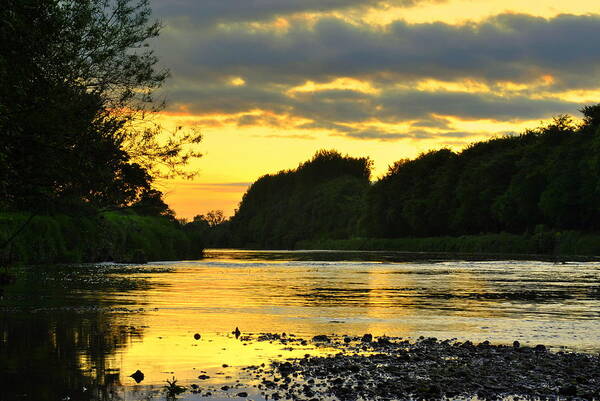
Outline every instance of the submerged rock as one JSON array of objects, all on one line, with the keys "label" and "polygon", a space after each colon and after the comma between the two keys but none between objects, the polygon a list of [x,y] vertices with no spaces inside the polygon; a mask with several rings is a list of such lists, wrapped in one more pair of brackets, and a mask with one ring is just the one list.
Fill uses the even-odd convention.
[{"label": "submerged rock", "polygon": [[136,383],[139,383],[144,380],[144,373],[139,370],[137,370],[129,377],[133,378]]},{"label": "submerged rock", "polygon": [[368,334],[364,334],[361,339],[362,342],[370,342],[374,339],[373,338],[372,334],[366,333]]}]

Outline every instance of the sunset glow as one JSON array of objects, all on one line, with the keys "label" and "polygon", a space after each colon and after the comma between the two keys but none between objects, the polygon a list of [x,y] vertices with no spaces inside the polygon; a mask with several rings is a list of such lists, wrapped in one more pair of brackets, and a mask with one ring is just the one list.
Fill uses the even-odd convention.
[{"label": "sunset glow", "polygon": [[587,0],[564,1],[548,0],[532,3],[511,0],[385,1],[313,2],[265,2],[258,5],[221,6],[214,2],[202,6],[190,0],[179,1],[155,0],[152,7],[165,26],[156,46],[162,63],[171,70],[172,77],[163,90],[169,105],[157,118],[165,127],[195,127],[203,132],[202,157],[193,167],[200,172],[192,182],[170,181],[161,182],[167,201],[180,217],[189,218],[213,209],[222,209],[231,216],[248,186],[260,176],[296,167],[320,149],[334,149],[352,156],[369,156],[374,162],[374,178],[385,174],[388,166],[402,158],[413,157],[427,150],[444,147],[457,150],[474,141],[522,132],[563,113],[576,116],[583,105],[594,103],[600,98],[598,55],[588,44],[600,31],[600,3]]}]

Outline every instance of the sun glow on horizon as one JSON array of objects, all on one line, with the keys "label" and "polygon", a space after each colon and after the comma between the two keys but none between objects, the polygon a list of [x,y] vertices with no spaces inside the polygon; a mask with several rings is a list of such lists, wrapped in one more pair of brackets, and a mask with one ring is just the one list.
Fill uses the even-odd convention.
[{"label": "sun glow on horizon", "polygon": [[[581,105],[596,103],[600,97],[600,88],[573,83],[578,77],[576,69],[563,74],[555,56],[529,67],[525,62],[532,56],[525,46],[503,69],[486,74],[441,51],[449,65],[447,70],[428,54],[429,46],[445,40],[447,35],[472,35],[459,42],[449,41],[461,52],[475,51],[472,61],[478,62],[481,53],[498,46],[498,61],[520,43],[507,44],[511,37],[470,50],[471,40],[478,43],[479,35],[498,35],[523,29],[524,36],[532,34],[524,24],[533,24],[544,33],[555,18],[591,17],[600,15],[600,3],[592,0],[544,0],[534,3],[517,0],[422,0],[406,8],[388,1],[319,9],[284,7],[278,12],[245,10],[253,17],[234,16],[217,19],[214,25],[198,28],[193,15],[175,16],[165,21],[166,31],[171,37],[170,46],[182,46],[179,50],[191,64],[180,63],[169,90],[174,92],[168,109],[156,114],[156,120],[168,130],[180,126],[200,129],[204,139],[199,148],[204,155],[191,166],[200,173],[190,182],[175,180],[160,182],[168,203],[180,217],[188,218],[215,209],[223,209],[226,215],[232,215],[248,186],[261,176],[296,167],[321,149],[331,149],[356,157],[370,157],[374,162],[373,178],[381,177],[395,161],[440,148],[458,151],[471,143],[505,135],[519,134],[563,113],[576,114]],[[371,41],[378,37],[394,39],[407,54],[387,54],[392,49]],[[197,50],[222,57],[221,64],[211,58],[203,59],[193,53],[196,42],[202,43]],[[305,58],[286,64],[310,47],[316,60]],[[208,35],[217,40],[222,36],[228,39],[221,45],[201,42]],[[398,38],[385,36],[395,29],[395,21],[404,34]],[[404,71],[403,67],[413,62],[412,56],[421,64]],[[480,69],[491,68],[496,60],[492,57],[491,64],[482,63]],[[423,48],[417,52],[408,44],[412,41]],[[411,34],[424,36],[421,41],[410,38]],[[242,47],[235,48],[239,34]],[[195,65],[203,68],[200,73],[194,70]],[[197,38],[189,33],[198,30]],[[323,42],[311,42],[316,37]]]}]

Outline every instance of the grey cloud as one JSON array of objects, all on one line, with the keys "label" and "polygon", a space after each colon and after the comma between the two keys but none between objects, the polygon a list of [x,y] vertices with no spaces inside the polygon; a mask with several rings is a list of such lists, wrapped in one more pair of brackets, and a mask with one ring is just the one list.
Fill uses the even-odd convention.
[{"label": "grey cloud", "polygon": [[[312,121],[297,128],[329,130],[353,138],[391,140],[437,136],[460,138],[474,133],[454,131],[446,119],[435,116],[453,116],[465,119],[518,120],[543,119],[562,113],[575,113],[583,105],[552,98],[533,98],[527,91],[509,96],[495,93],[474,93],[441,91],[431,92],[412,89],[395,89],[397,82],[408,88],[413,81],[429,78],[449,81],[469,78],[494,84],[503,80],[527,82],[544,74],[552,74],[557,80],[552,90],[600,87],[600,42],[592,40],[600,35],[600,16],[578,16],[564,15],[550,19],[508,14],[490,18],[482,22],[456,26],[441,23],[423,24],[395,23],[384,29],[352,25],[337,19],[324,18],[311,27],[297,23],[284,33],[245,30],[239,27],[200,34],[177,27],[168,30],[160,49],[164,58],[172,62],[173,81],[167,88],[172,109],[184,106],[194,113],[246,113],[259,109]],[[306,92],[288,92],[292,87],[308,80],[326,82],[338,77],[355,77],[369,81],[380,90],[377,94],[360,92],[349,88]],[[411,121],[413,129],[406,133],[348,128],[355,123],[367,123],[371,121],[394,123]],[[277,126],[277,119],[245,115],[228,121],[239,125],[258,124]],[[227,82],[240,75],[247,84],[233,87]]]},{"label": "grey cloud", "polygon": [[404,132],[398,132],[379,129],[367,129],[363,130],[350,130],[340,135],[346,136],[351,138],[360,139],[367,139],[383,141],[394,141],[404,139],[430,139],[443,137],[444,138],[466,138],[481,135],[481,132],[455,131],[441,131],[411,130]]},{"label": "grey cloud", "polygon": [[392,90],[383,93],[379,101],[383,107],[379,114],[382,119],[392,119],[403,118],[408,119],[417,117],[427,119],[431,118],[431,114],[454,116],[465,119],[522,120],[550,117],[557,114],[570,113],[576,112],[581,105],[573,102],[549,99],[533,99],[522,96],[505,97],[492,94],[438,91],[434,92],[404,91],[396,91]]},{"label": "grey cloud", "polygon": [[428,117],[424,118],[411,124],[412,127],[423,128],[437,128],[441,129],[445,128],[449,128],[450,122],[445,118],[441,118],[433,116]]},{"label": "grey cloud", "polygon": [[196,0],[153,0],[153,11],[159,16],[165,18],[186,17],[198,24],[212,24],[222,22],[240,22],[257,21],[304,12],[325,12],[377,6],[386,3],[401,7],[411,7],[418,3],[432,2],[425,0],[393,0],[389,1],[379,0],[204,0],[200,2]]},{"label": "grey cloud", "polygon": [[218,86],[207,86],[204,87],[192,88],[178,88],[170,89],[168,93],[169,105],[169,109],[178,110],[179,106],[184,106],[194,113],[237,113],[246,112],[256,109],[267,109],[277,113],[284,113],[290,108],[286,103],[287,97],[282,93],[276,90],[266,88],[246,87],[233,87],[224,85]]},{"label": "grey cloud", "polygon": [[525,82],[538,78],[543,74],[550,74],[558,78],[557,86],[563,87],[597,85],[600,74],[600,42],[594,39],[600,36],[600,15],[581,16],[563,15],[548,19],[523,15],[505,14],[476,23],[456,26],[442,23],[410,24],[403,21],[396,22],[384,29],[355,25],[333,18],[323,18],[313,26],[296,23],[285,33],[250,31],[241,27],[199,34],[175,27],[167,31],[162,39],[161,52],[166,58],[174,62],[173,71],[188,79],[216,80],[233,75],[240,75],[257,83],[292,85],[306,80],[325,81],[339,76],[358,77],[375,80],[407,81],[425,78],[452,80],[469,78],[491,82],[502,80]]},{"label": "grey cloud", "polygon": [[380,94],[370,94],[354,91],[352,95],[346,94],[353,91],[333,91],[313,92],[300,96],[288,96],[276,88],[238,87],[213,86],[194,90],[183,89],[170,92],[170,97],[178,101],[170,103],[173,110],[185,105],[193,113],[241,113],[259,109],[281,114],[285,113],[321,122],[326,121],[334,123],[353,123],[376,119],[390,123],[414,120],[422,120],[413,125],[424,127],[444,127],[444,120],[434,116],[454,116],[465,119],[524,120],[550,117],[557,114],[574,113],[583,105],[577,103],[552,99],[534,99],[524,96],[502,96],[489,93],[475,93],[440,91],[432,92],[413,90],[382,90]]},{"label": "grey cloud", "polygon": [[284,128],[288,126],[285,121],[283,121],[272,116],[256,115],[247,114],[240,117],[236,122],[238,126],[256,126],[254,125],[267,126],[280,128]]}]

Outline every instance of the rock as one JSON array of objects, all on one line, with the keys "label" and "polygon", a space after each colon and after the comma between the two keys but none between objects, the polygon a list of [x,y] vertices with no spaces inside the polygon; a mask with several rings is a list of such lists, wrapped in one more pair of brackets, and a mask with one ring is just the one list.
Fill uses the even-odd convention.
[{"label": "rock", "polygon": [[199,374],[198,379],[203,380],[209,379],[210,377],[210,376],[203,374],[201,375],[200,376]]},{"label": "rock", "polygon": [[558,392],[560,396],[561,395],[570,397],[578,395],[577,394],[577,389],[576,385],[570,384],[572,385],[567,385],[560,387]]},{"label": "rock", "polygon": [[202,336],[198,333],[196,333],[195,335],[194,333],[194,338],[195,340],[199,340],[201,337]]},{"label": "rock", "polygon": [[345,336],[344,338],[344,342],[346,343],[350,343],[351,342],[351,338],[349,336]]},{"label": "rock", "polygon": [[227,364],[222,364],[222,367],[225,368],[229,367],[229,365]]},{"label": "rock", "polygon": [[364,334],[361,339],[362,342],[371,342],[373,338],[372,334],[366,333],[368,334]]},{"label": "rock", "polygon": [[225,385],[226,386],[222,386],[221,388],[222,389],[220,390],[227,391],[231,388],[229,386]]},{"label": "rock", "polygon": [[546,351],[546,347],[542,344],[539,344],[534,347],[534,349],[535,351],[540,352],[544,352]]},{"label": "rock", "polygon": [[513,348],[519,348],[520,346],[520,342],[515,340],[513,343]]},{"label": "rock", "polygon": [[390,340],[388,338],[384,337],[380,337],[379,339],[378,337],[377,343],[381,346],[387,346],[392,344]]},{"label": "rock", "polygon": [[285,377],[287,376],[294,371],[293,365],[289,362],[287,362],[280,364],[278,367],[278,369],[281,375]]},{"label": "rock", "polygon": [[139,370],[137,370],[129,377],[133,378],[136,383],[139,383],[144,380],[144,373]]},{"label": "rock", "polygon": [[239,397],[244,397],[244,398],[248,396],[248,393],[246,392],[240,392],[236,395]]},{"label": "rock", "polygon": [[232,330],[232,334],[234,334],[237,340],[240,337],[241,333],[241,332],[237,326],[233,332]]},{"label": "rock", "polygon": [[313,341],[320,342],[329,342],[332,340],[326,335],[317,335],[313,337]]}]

